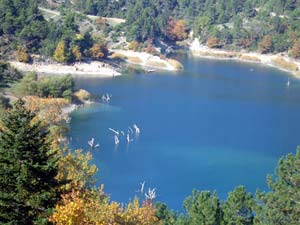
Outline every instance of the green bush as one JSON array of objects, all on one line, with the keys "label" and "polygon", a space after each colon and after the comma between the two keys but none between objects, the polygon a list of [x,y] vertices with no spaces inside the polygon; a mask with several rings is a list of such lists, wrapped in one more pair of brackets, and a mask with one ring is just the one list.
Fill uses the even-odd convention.
[{"label": "green bush", "polygon": [[11,67],[10,66],[8,63],[0,62],[0,88],[3,87],[7,87],[12,83],[22,78],[21,72],[20,74],[16,69],[15,69]]},{"label": "green bush", "polygon": [[53,97],[57,98],[62,97],[71,100],[74,86],[73,79],[70,74],[62,77],[46,77],[39,79],[38,78],[36,74],[31,72],[32,73],[27,73],[21,81],[17,84],[15,86],[13,89],[15,93],[22,96],[31,95],[36,95],[42,97]]}]

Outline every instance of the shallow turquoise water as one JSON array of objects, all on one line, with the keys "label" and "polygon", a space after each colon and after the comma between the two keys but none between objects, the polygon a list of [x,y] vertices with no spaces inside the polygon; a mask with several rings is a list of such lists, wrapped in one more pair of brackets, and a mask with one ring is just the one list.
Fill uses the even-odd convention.
[{"label": "shallow turquoise water", "polygon": [[[83,148],[88,150],[87,141],[93,136],[101,145],[101,149],[93,151],[94,161],[99,167],[98,181],[105,184],[105,192],[112,194],[110,199],[125,202],[137,195],[140,181],[146,181],[145,187],[156,187],[158,196],[157,200],[166,202],[172,209],[181,210],[182,201],[190,194],[194,188],[201,190],[216,190],[220,198],[225,199],[228,192],[238,185],[245,185],[253,194],[257,188],[266,189],[266,175],[273,172],[279,158],[289,152],[294,152],[299,142],[300,81],[290,77],[291,85],[287,89],[286,84],[289,75],[275,69],[253,64],[247,64],[231,61],[208,60],[183,56],[179,58],[184,64],[185,70],[177,73],[132,74],[108,79],[94,78],[76,78],[76,87],[86,89],[92,93],[100,95],[107,92],[113,95],[110,105],[95,104],[74,112],[72,116],[69,135],[73,139],[70,143],[73,148]],[[138,139],[128,145],[125,138],[120,138],[121,144],[116,149],[112,133],[107,128],[112,128],[127,131],[127,127],[136,122],[142,131]]]}]

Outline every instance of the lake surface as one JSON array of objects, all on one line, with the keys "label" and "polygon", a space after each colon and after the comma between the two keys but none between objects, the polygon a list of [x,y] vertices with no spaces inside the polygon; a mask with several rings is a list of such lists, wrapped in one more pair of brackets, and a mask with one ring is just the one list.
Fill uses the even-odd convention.
[{"label": "lake surface", "polygon": [[[72,113],[69,136],[73,140],[69,143],[73,149],[78,148],[88,149],[87,141],[93,137],[101,145],[100,149],[93,151],[94,162],[99,167],[98,184],[104,183],[106,192],[110,194],[112,200],[127,202],[135,196],[141,196],[139,192],[140,182],[146,181],[145,188],[157,188],[157,201],[166,202],[171,209],[182,210],[182,202],[194,189],[205,190],[216,190],[220,198],[226,199],[228,192],[238,185],[245,185],[248,191],[255,193],[256,189],[266,190],[266,175],[273,173],[280,157],[290,152],[295,153],[296,146],[300,143],[299,121],[300,103],[300,81],[283,72],[262,65],[248,64],[232,61],[211,60],[182,56],[179,60],[184,64],[185,70],[177,73],[169,72],[157,72],[149,74],[137,73],[108,79],[98,78],[76,78],[76,88],[83,88],[96,95],[107,93],[113,94],[110,104],[94,104]],[[140,127],[141,135],[128,145],[125,137],[120,136],[120,143],[116,148],[113,134],[108,128],[125,131],[135,123]],[[289,76],[291,83],[289,88],[285,85]]]}]

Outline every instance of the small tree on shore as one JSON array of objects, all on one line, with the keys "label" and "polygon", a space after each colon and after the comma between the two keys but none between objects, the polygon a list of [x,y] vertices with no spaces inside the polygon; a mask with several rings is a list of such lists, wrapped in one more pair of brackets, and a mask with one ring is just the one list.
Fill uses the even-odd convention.
[{"label": "small tree on shore", "polygon": [[25,49],[20,47],[20,49],[19,47],[16,53],[18,54],[16,56],[18,61],[21,62],[25,63],[29,63],[31,60],[30,53],[29,55]]},{"label": "small tree on shore", "polygon": [[168,38],[173,41],[181,41],[187,38],[188,34],[187,36],[186,28],[186,24],[184,20],[179,20],[177,21],[171,18],[168,23],[167,32]]},{"label": "small tree on shore", "polygon": [[137,51],[138,47],[139,47],[139,43],[137,41],[133,41],[129,43],[128,48],[130,50]]},{"label": "small tree on shore", "polygon": [[271,36],[270,35],[266,35],[262,40],[258,45],[260,53],[264,54],[269,53],[273,51],[273,44],[271,38]]},{"label": "small tree on shore", "polygon": [[220,39],[216,37],[209,37],[207,41],[207,44],[209,48],[220,48],[222,46],[220,42]]},{"label": "small tree on shore", "polygon": [[90,50],[90,54],[93,59],[97,59],[104,58],[108,55],[108,50],[106,46],[107,45],[103,45],[97,44],[95,43]]},{"label": "small tree on shore", "polygon": [[75,45],[72,49],[72,53],[74,57],[75,61],[81,61],[82,57],[82,54],[80,50],[80,47],[76,45],[76,47]]},{"label": "small tree on shore", "polygon": [[70,54],[69,50],[66,45],[65,41],[60,41],[57,46],[56,48],[53,56],[55,61],[59,62],[60,63],[65,63],[69,61],[70,59]]},{"label": "small tree on shore", "polygon": [[290,51],[290,56],[296,59],[299,58],[300,58],[300,41],[296,40],[294,43],[294,44],[291,50]]}]

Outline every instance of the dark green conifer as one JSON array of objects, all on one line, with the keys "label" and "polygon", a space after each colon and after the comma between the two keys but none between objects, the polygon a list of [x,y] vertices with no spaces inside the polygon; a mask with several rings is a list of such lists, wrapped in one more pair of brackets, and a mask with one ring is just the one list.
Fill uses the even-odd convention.
[{"label": "dark green conifer", "polygon": [[222,206],[223,216],[223,220],[225,225],[252,225],[255,213],[254,215],[254,208],[255,202],[253,197],[252,194],[246,192],[246,188],[243,186],[239,186],[234,189],[234,191],[230,192],[228,197],[226,201]]},{"label": "dark green conifer", "polygon": [[258,207],[256,211],[255,224],[260,225],[266,225],[264,224],[273,225],[296,225],[300,224],[300,148],[298,148],[296,155],[290,154],[280,160],[277,167],[275,177],[268,176],[268,185],[271,191],[264,193],[257,193]]},{"label": "dark green conifer", "polygon": [[19,100],[14,104],[14,108],[5,115],[1,122],[0,139],[0,224],[47,224],[49,214],[57,201],[59,194],[58,188],[59,184],[55,178],[57,174],[57,158],[56,153],[50,152],[50,145],[47,139],[47,133],[40,127],[40,122],[35,120],[35,115],[25,109],[23,100]]},{"label": "dark green conifer", "polygon": [[194,190],[191,196],[188,197],[184,202],[184,207],[187,212],[187,216],[185,224],[192,225],[216,225],[221,224],[222,218],[222,213],[220,205],[220,202],[215,192],[213,194],[209,191],[200,191]]}]

